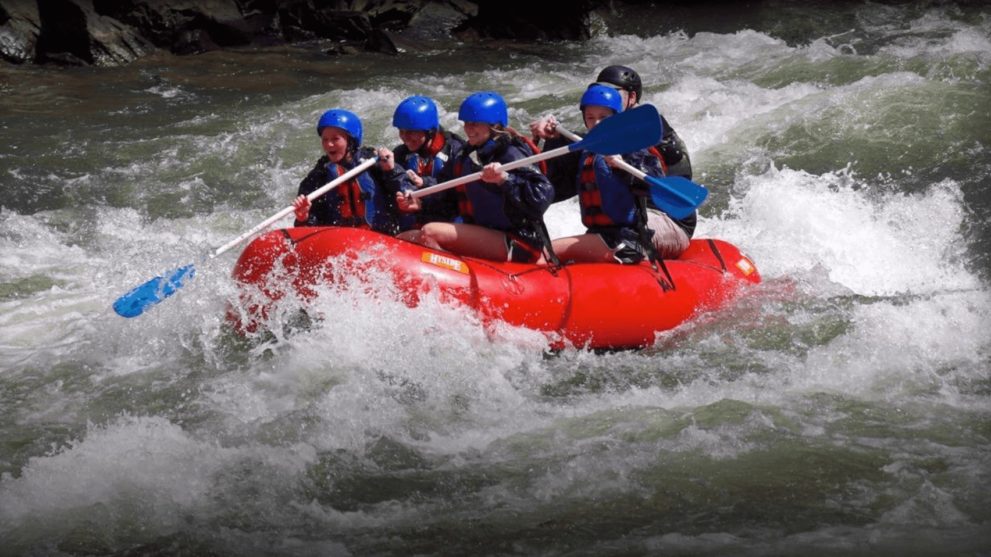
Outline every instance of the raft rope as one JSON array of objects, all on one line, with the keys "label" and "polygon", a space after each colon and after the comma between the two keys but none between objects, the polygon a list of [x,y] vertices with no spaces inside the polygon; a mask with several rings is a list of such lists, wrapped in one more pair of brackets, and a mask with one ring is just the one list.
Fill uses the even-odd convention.
[{"label": "raft rope", "polygon": [[708,245],[720,264],[721,268],[724,273],[728,271],[728,268],[725,263],[724,260],[715,243],[712,239],[708,239]]},{"label": "raft rope", "polygon": [[545,271],[550,272],[553,276],[557,276],[557,271],[564,268],[564,263],[554,269],[550,266],[535,266],[532,268],[519,272],[514,273],[508,272],[503,269],[496,266],[487,260],[473,257],[471,263],[485,266],[495,272],[503,275],[509,279],[514,280],[518,277],[535,272],[540,272]]},{"label": "raft rope", "polygon": [[563,266],[560,260],[554,251],[552,245],[552,241],[548,230],[545,223],[541,220],[536,227],[544,247],[545,257],[551,264],[548,268],[552,275],[556,276],[558,272]]},{"label": "raft rope", "polygon": [[[659,255],[648,233],[647,220],[646,199],[642,197],[638,197],[636,201],[637,209],[637,218],[636,227],[641,240],[641,243],[646,251],[651,265],[652,273],[664,292],[671,290],[675,290],[675,284],[671,275],[663,259]],[[658,273],[658,266],[662,270],[667,281]]]},{"label": "raft rope", "polygon": [[281,233],[288,242],[294,246],[296,246],[313,237],[328,231],[331,227],[319,227],[313,231],[294,239],[289,233],[289,229],[286,228],[280,229]]}]

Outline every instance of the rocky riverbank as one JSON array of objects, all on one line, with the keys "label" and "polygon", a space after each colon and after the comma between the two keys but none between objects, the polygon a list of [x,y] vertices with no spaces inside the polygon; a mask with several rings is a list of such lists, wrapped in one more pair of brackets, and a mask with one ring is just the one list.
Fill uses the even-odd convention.
[{"label": "rocky riverbank", "polygon": [[122,65],[161,49],[179,55],[200,53],[218,49],[314,42],[331,55],[367,50],[396,54],[417,43],[444,40],[477,40],[491,38],[522,40],[581,40],[591,36],[590,12],[601,2],[586,0],[573,1],[565,11],[536,9],[533,2],[477,0],[412,1],[408,0],[359,0],[347,1],[277,0],[0,0],[0,58],[9,63],[113,66]]}]

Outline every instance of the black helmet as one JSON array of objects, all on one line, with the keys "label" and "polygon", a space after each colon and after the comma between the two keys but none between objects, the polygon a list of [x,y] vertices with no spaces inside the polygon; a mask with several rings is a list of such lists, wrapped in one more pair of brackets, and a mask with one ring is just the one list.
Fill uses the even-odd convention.
[{"label": "black helmet", "polygon": [[638,104],[642,99],[642,82],[638,73],[631,68],[619,65],[613,65],[605,68],[599,73],[596,79],[596,83],[607,84],[611,84],[624,90],[636,93]]}]

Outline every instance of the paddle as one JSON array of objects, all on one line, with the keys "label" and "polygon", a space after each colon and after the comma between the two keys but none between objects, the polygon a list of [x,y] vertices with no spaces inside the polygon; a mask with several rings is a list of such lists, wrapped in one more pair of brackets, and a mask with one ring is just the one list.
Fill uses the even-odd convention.
[{"label": "paddle", "polygon": [[[708,195],[708,191],[705,187],[679,176],[656,177],[650,176],[633,166],[620,159],[617,166],[627,172],[651,186],[649,190],[651,199],[658,208],[676,219],[682,219],[692,214],[704,201]],[[582,138],[558,125],[555,130],[567,139],[580,142]],[[606,122],[615,117],[615,115],[597,125],[596,128]]]},{"label": "paddle", "polygon": [[[502,170],[506,171],[526,166],[582,149],[605,155],[618,154],[634,151],[654,145],[661,140],[662,128],[658,112],[652,105],[646,104],[610,117],[595,126],[586,137],[575,143],[501,165]],[[419,198],[481,179],[482,172],[476,172],[471,174],[412,192],[410,197]]]},{"label": "paddle", "polygon": [[[123,317],[130,318],[138,316],[151,306],[171,296],[196,274],[194,264],[188,264],[173,271],[166,276],[157,276],[136,287],[116,300],[113,305],[114,312]],[[208,257],[215,258],[294,211],[294,207],[291,205],[261,222],[251,229],[218,248]],[[377,161],[377,156],[362,161],[359,165],[306,196],[311,202],[341,184],[363,172]]]}]

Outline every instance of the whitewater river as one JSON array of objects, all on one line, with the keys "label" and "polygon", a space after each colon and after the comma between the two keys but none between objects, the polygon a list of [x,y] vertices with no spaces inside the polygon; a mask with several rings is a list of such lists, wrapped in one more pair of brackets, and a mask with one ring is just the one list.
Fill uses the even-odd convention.
[{"label": "whitewater river", "polygon": [[[338,58],[298,48],[154,57],[117,69],[0,67],[0,555],[913,555],[989,555],[991,546],[991,10],[978,3],[855,4],[801,10],[794,2],[720,19],[717,6],[680,23],[670,11],[630,11],[589,43],[433,47],[398,58],[370,53]],[[551,111],[578,130],[577,98],[599,69],[611,63],[629,64],[644,75],[646,100],[658,106],[690,147],[696,179],[711,188],[696,235],[731,240],[752,258],[766,279],[729,308],[663,334],[646,350],[599,354],[572,348],[554,354],[541,334],[507,327],[486,333],[468,314],[428,299],[418,309],[352,292],[321,298],[322,324],[271,337],[240,340],[224,326],[225,303],[237,292],[229,276],[239,248],[207,263],[199,258],[288,204],[321,149],[313,127],[322,110],[342,105],[364,117],[366,144],[398,144],[390,114],[402,97],[425,92],[440,101],[445,126],[459,130],[456,107],[469,92],[491,88],[506,95],[516,128]],[[113,299],[150,277],[188,262],[200,262],[194,282],[138,319],[122,319],[111,311]],[[576,203],[555,205],[546,217],[553,236],[580,232]]]}]

